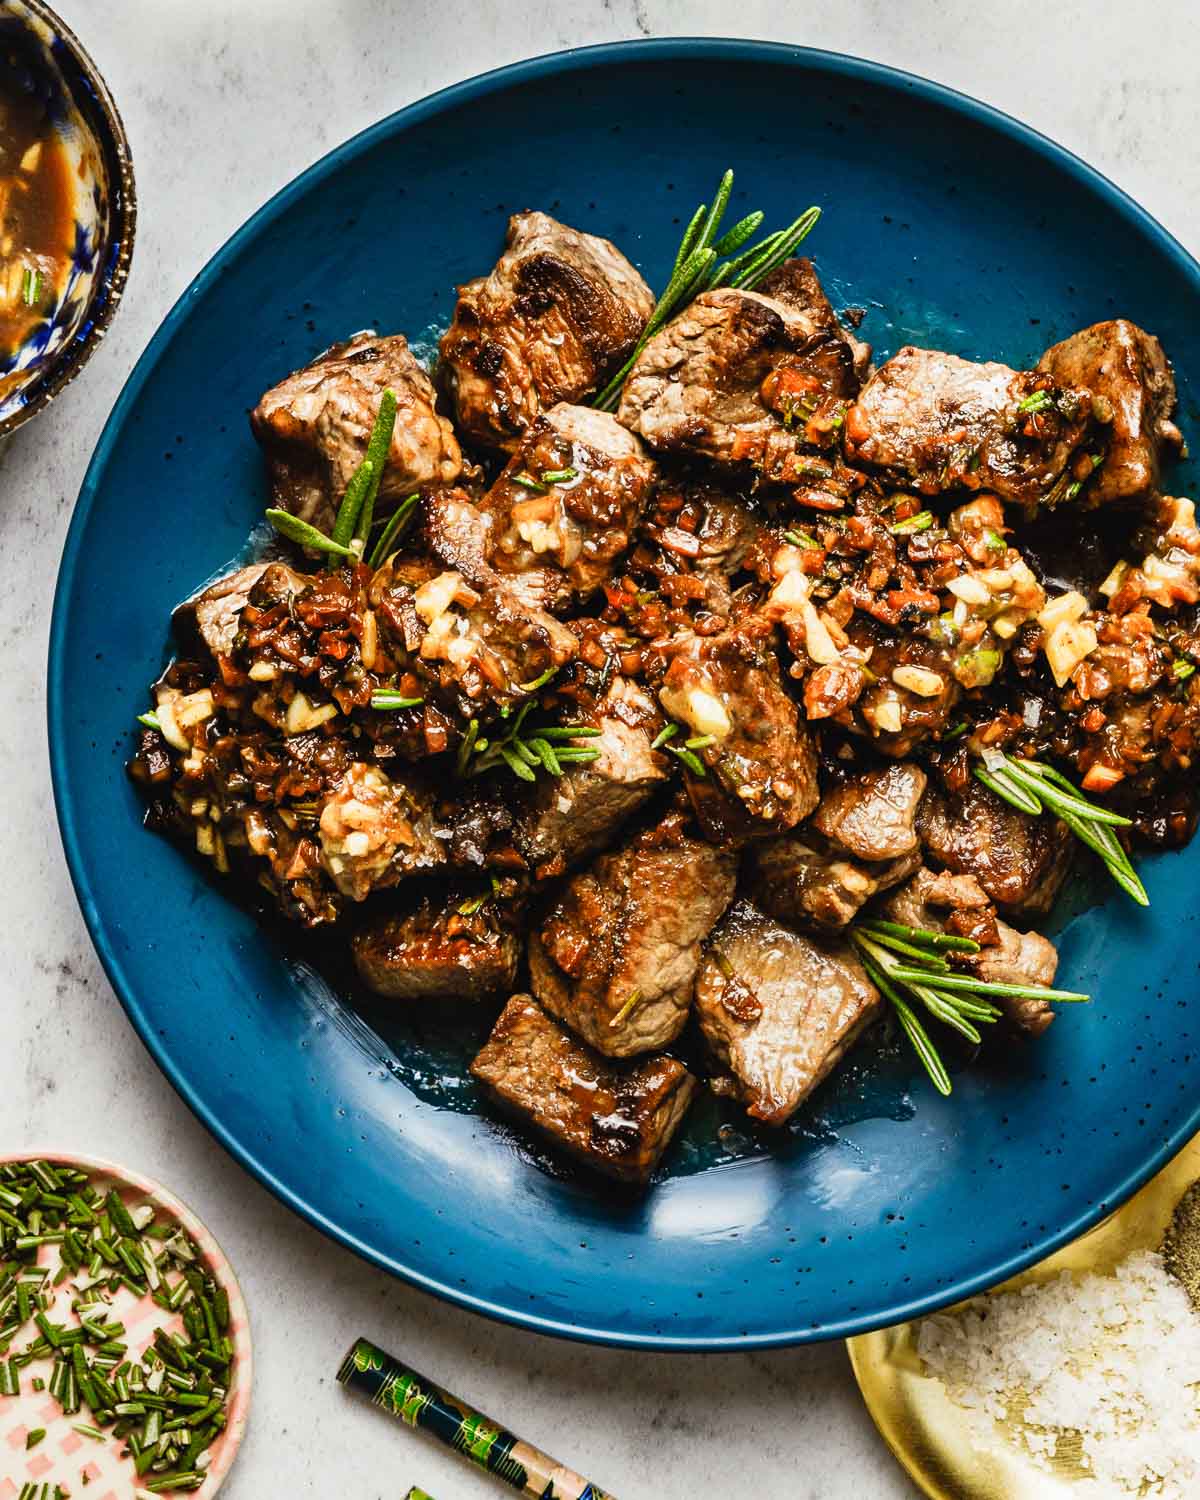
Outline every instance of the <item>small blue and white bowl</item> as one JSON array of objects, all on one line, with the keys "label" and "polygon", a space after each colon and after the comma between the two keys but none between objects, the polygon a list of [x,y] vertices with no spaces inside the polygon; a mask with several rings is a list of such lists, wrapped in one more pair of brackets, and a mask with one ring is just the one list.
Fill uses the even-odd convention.
[{"label": "small blue and white bowl", "polygon": [[48,404],[79,372],[112,319],[125,284],[132,254],[136,217],[134,175],[124,126],[103,78],[71,30],[42,0],[0,0],[0,61],[19,85],[43,94],[71,164],[74,189],[74,247],[72,265],[57,301],[17,351],[0,356],[0,439]]}]

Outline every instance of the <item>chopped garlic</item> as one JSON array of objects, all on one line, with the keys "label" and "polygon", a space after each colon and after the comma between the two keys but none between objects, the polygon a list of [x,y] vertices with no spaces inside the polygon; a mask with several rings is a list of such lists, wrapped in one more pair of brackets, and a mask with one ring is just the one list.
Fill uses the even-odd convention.
[{"label": "chopped garlic", "polygon": [[430,625],[448,610],[455,600],[462,580],[460,574],[454,571],[446,571],[429,580],[417,589],[414,596],[415,611],[426,624]]},{"label": "chopped garlic", "polygon": [[1063,620],[1048,633],[1043,648],[1057,685],[1063,687],[1075,669],[1098,646],[1098,637],[1091,623]]},{"label": "chopped garlic", "polygon": [[276,680],[279,674],[275,665],[265,660],[260,660],[253,663],[248,672],[249,678],[254,681],[263,682]]},{"label": "chopped garlic", "polygon": [[1115,565],[1107,577],[1099,586],[1099,592],[1109,598],[1117,593],[1129,571],[1129,563],[1121,559]]},{"label": "chopped garlic", "polygon": [[975,576],[967,572],[949,581],[947,588],[956,598],[969,605],[985,605],[990,602],[991,595],[987,587]]},{"label": "chopped garlic", "polygon": [[180,695],[174,690],[169,689],[159,693],[156,709],[160,729],[164,737],[173,748],[182,752],[188,752],[191,748],[190,742],[178,724],[174,706]]},{"label": "chopped garlic", "polygon": [[864,708],[864,715],[880,733],[900,733],[903,722],[900,702],[896,697],[888,696]]},{"label": "chopped garlic", "polygon": [[817,665],[826,665],[836,660],[840,654],[827,626],[810,600],[805,598],[801,606],[801,614],[804,622],[805,634],[805,647],[808,655]]},{"label": "chopped garlic", "polygon": [[890,676],[897,685],[922,697],[936,697],[942,692],[945,684],[943,678],[936,672],[913,665],[902,665],[895,668]]},{"label": "chopped garlic", "polygon": [[1064,621],[1072,623],[1082,618],[1088,611],[1087,599],[1077,591],[1071,590],[1051,599],[1037,615],[1038,623],[1049,630]]},{"label": "chopped garlic", "polygon": [[318,707],[314,707],[303,692],[297,692],[288,706],[285,724],[285,731],[289,736],[303,733],[316,728],[336,716],[338,712],[336,705],[331,703]]},{"label": "chopped garlic", "polygon": [[179,699],[173,707],[177,724],[182,728],[188,728],[212,716],[215,711],[211,690],[205,688]]}]

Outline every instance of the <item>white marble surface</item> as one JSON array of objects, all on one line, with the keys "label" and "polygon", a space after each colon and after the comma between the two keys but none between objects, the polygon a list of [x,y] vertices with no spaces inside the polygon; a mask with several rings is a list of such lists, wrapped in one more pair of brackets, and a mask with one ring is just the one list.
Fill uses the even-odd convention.
[{"label": "white marble surface", "polygon": [[241,1271],[254,1319],[258,1370],[250,1433],[226,1492],[234,1500],[253,1496],[399,1498],[416,1481],[442,1500],[484,1500],[496,1487],[426,1441],[341,1396],[331,1377],[349,1335],[362,1330],[418,1356],[429,1371],[578,1465],[624,1499],[680,1500],[698,1493],[822,1500],[899,1500],[914,1493],[875,1436],[839,1346],[741,1357],[657,1357],[575,1347],[497,1328],[406,1288],[334,1246],[289,1214],[214,1145],[144,1054],[98,967],[73,899],[54,824],[44,742],[43,665],[53,581],[69,514],[87,458],[118,389],[160,318],[199,265],[268,194],[336,142],[389,111],[455,79],[544,50],[641,35],[744,34],[856,52],[945,81],[1019,115],[1105,169],[1193,248],[1200,244],[1200,93],[1194,82],[1194,9],[1188,0],[1159,0],[1132,26],[1127,6],[1022,0],[985,7],[972,0],[843,0],[839,4],[648,0],[504,3],[451,0],[59,0],[59,7],[96,56],[125,114],[137,166],[141,219],[132,277],[117,323],[80,382],[0,453],[0,770],[6,843],[2,874],[0,1149],[52,1144],[118,1157],[172,1184],[208,1221]]}]

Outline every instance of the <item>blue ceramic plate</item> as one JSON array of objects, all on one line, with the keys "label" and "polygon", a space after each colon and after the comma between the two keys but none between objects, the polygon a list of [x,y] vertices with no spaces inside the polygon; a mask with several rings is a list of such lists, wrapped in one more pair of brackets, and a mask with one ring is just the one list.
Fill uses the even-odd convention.
[{"label": "blue ceramic plate", "polygon": [[863,331],[883,354],[910,340],[1023,365],[1073,328],[1121,312],[1161,334],[1181,373],[1182,419],[1195,440],[1200,347],[1200,266],[1114,186],[1049,142],[990,109],[917,79],[848,58],[758,44],[669,40],[552,56],[473,80],[411,107],[338,149],[271,200],[207,266],[164,322],[115,407],[81,491],[59,578],[50,651],[49,717],[54,783],[68,862],[99,954],[137,1030],[174,1085],[221,1142],[289,1205],[381,1266],[472,1308],[544,1331],[662,1349],[771,1345],[844,1335],[913,1316],[1007,1276],[1081,1232],[1138,1186],[1200,1127],[1200,1039],[1190,1014],[1197,974],[1193,900],[1200,850],[1144,862],[1150,912],[1105,891],[1102,906],[1078,890],[1060,915],[1063,982],[1098,998],[1067,1010],[1037,1047],[991,1048],[942,1101],[903,1053],[861,1049],[783,1136],[769,1141],[705,1102],[645,1200],[631,1205],[556,1172],[479,1109],[462,1067],[477,1034],[402,1025],[382,1011],[350,1009],[333,976],[292,955],[172,846],[141,831],[139,801],[122,774],[134,717],[163,661],[171,605],[240,553],[265,500],[262,466],[244,416],[263,389],[333,340],[369,324],[419,337],[447,321],[456,285],[492,263],[510,211],[534,205],[617,241],[660,283],[685,219],[727,163],[737,170],[739,200],[780,223],[814,199],[826,212],[809,245],[836,297],[868,309]]}]

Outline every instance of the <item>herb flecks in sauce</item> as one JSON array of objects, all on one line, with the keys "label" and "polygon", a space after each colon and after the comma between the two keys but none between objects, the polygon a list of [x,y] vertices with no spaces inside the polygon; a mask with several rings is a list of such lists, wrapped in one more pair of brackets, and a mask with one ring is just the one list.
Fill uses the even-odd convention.
[{"label": "herb flecks in sauce", "polygon": [[0,359],[11,355],[56,305],[70,264],[74,205],[70,162],[65,148],[39,101],[10,90],[0,92]]}]

